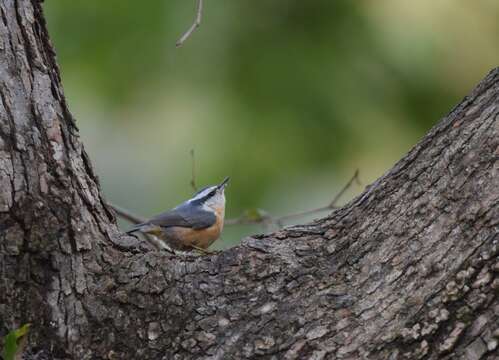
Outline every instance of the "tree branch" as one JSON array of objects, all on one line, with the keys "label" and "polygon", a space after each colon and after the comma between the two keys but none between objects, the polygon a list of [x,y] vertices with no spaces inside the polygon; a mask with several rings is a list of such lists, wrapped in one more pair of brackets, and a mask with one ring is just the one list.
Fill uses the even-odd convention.
[{"label": "tree branch", "polygon": [[[133,213],[128,210],[116,205],[106,201],[106,205],[114,210],[118,216],[134,224],[138,224],[143,223],[147,221],[147,219],[137,215]],[[158,250],[165,250],[172,251],[164,243],[164,242],[157,238],[144,233],[142,233],[147,242],[148,242]]]},{"label": "tree branch", "polygon": [[[282,228],[284,222],[310,215],[319,214],[323,212],[337,208],[337,202],[352,185],[355,181],[359,185],[361,185],[359,178],[359,172],[357,169],[354,174],[341,190],[335,196],[330,203],[326,206],[301,212],[294,213],[278,217],[274,217],[264,210],[258,209],[251,211],[247,211],[238,218],[228,219],[225,220],[225,224],[231,226],[238,225],[261,224],[268,228],[272,226],[276,226]],[[147,219],[137,215],[128,210],[107,201],[107,205],[114,209],[118,216],[132,223],[136,224],[145,222]],[[197,190],[195,176],[194,150],[191,150],[192,162],[192,176],[190,184],[195,192]]]},{"label": "tree branch", "polygon": [[190,28],[180,37],[176,44],[177,47],[181,47],[184,43],[200,25],[201,24],[203,8],[203,0],[197,0],[196,11],[196,16],[194,21]]},{"label": "tree branch", "polygon": [[319,214],[323,212],[337,208],[337,202],[352,185],[354,181],[359,185],[361,185],[359,178],[359,172],[357,168],[354,174],[341,190],[335,196],[330,203],[326,206],[301,212],[294,213],[278,217],[273,217],[267,212],[259,209],[252,213],[247,213],[235,219],[227,219],[225,222],[226,225],[237,225],[242,224],[246,225],[251,224],[264,224],[267,226],[272,225],[276,225],[281,228],[283,227],[283,223],[286,221],[310,215]]},{"label": "tree branch", "polygon": [[246,237],[240,245],[209,256],[183,256],[145,249],[132,237],[124,236],[115,225],[114,218],[104,207],[97,179],[71,121],[60,82],[60,76],[38,1],[0,1],[4,22],[0,28],[2,59],[0,66],[0,269],[0,336],[26,322],[31,323],[26,359],[291,359],[496,359],[498,343],[499,233],[499,169],[497,165],[499,144],[499,68],[491,72],[449,115],[440,121],[407,155],[357,198],[309,226],[286,228],[275,233]]},{"label": "tree branch", "polygon": [[130,222],[130,223],[137,224],[143,223],[147,221],[147,219],[145,218],[135,214],[124,208],[114,204],[110,202],[106,202],[106,204],[114,210],[118,216]]},{"label": "tree branch", "polygon": [[196,184],[195,167],[195,153],[193,148],[190,152],[192,165],[191,172],[191,180],[190,184],[194,192],[198,192],[198,188]]}]

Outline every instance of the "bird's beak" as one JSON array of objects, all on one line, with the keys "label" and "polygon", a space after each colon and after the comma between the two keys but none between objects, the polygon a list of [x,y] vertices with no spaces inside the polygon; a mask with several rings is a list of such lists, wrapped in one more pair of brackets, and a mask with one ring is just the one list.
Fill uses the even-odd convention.
[{"label": "bird's beak", "polygon": [[226,177],[223,181],[223,182],[218,185],[218,189],[224,189],[228,183],[230,179],[230,177]]}]

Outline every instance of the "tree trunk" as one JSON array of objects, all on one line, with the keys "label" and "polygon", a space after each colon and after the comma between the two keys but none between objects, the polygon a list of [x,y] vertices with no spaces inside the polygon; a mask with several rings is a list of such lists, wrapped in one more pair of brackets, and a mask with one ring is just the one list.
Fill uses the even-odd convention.
[{"label": "tree trunk", "polygon": [[38,0],[0,0],[0,269],[0,336],[25,323],[32,323],[27,346],[31,358],[114,359],[228,359],[249,358],[288,359],[380,359],[429,358],[498,359],[499,330],[498,272],[499,210],[499,69],[494,70],[446,117],[440,121],[410,153],[348,205],[311,224],[289,228],[270,235],[245,238],[241,245],[212,256],[176,255],[152,250],[136,239],[120,233],[110,210],[103,204],[97,180],[66,105],[59,73]]}]

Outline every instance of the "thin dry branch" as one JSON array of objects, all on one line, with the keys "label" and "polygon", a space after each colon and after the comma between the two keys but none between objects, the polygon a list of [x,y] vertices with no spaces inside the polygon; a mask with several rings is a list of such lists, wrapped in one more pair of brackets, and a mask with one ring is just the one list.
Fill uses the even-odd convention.
[{"label": "thin dry branch", "polygon": [[119,217],[120,217],[130,222],[130,223],[137,224],[143,223],[147,221],[147,219],[132,213],[126,209],[116,205],[109,202],[107,202],[107,205],[113,209]]},{"label": "thin dry branch", "polygon": [[195,192],[199,191],[198,190],[198,188],[196,184],[195,169],[195,154],[194,149],[191,149],[190,154],[191,154],[192,168],[191,180],[190,184],[194,191]]},{"label": "thin dry branch", "polygon": [[[359,185],[361,185],[359,178],[359,170],[356,170],[354,174],[341,190],[334,197],[328,205],[318,208],[286,215],[279,217],[273,217],[268,212],[259,209],[251,212],[247,212],[239,217],[225,220],[225,225],[239,225],[260,224],[268,228],[275,226],[281,228],[286,221],[310,215],[318,214],[325,211],[333,210],[337,208],[337,202],[352,185],[355,181]],[[132,223],[136,224],[141,223],[146,221],[146,219],[136,215],[127,210],[108,202],[107,205],[114,209],[118,216]],[[191,152],[193,163],[193,170],[191,182],[191,186],[195,189],[194,164],[194,151]],[[158,248],[157,240],[150,237],[149,242]],[[159,248],[164,248],[164,246],[161,242]]]},{"label": "thin dry branch", "polygon": [[196,17],[193,23],[189,29],[182,35],[176,43],[176,46],[179,47],[183,45],[184,43],[200,25],[201,24],[203,8],[203,0],[197,0],[196,13]]},{"label": "thin dry branch", "polygon": [[[126,209],[111,203],[107,201],[107,205],[115,211],[118,216],[134,224],[139,224],[147,221],[147,219],[132,213]],[[164,249],[169,250],[162,241],[152,236],[143,233],[145,239],[158,250]]]},{"label": "thin dry branch", "polygon": [[252,214],[250,215],[246,214],[234,219],[227,219],[225,222],[226,225],[255,224],[262,224],[266,226],[272,225],[276,225],[279,227],[283,227],[283,223],[290,220],[310,215],[319,214],[319,213],[337,208],[337,202],[352,185],[354,181],[360,186],[359,175],[359,170],[357,169],[354,174],[341,190],[332,200],[327,206],[305,211],[286,215],[279,217],[273,217],[269,214],[261,210],[257,210],[256,214]]}]

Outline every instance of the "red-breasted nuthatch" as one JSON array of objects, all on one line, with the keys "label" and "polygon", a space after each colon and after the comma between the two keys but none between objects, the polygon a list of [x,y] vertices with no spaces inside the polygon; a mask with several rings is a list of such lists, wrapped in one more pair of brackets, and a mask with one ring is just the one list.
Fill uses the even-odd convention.
[{"label": "red-breasted nuthatch", "polygon": [[131,234],[138,231],[143,233],[152,235],[161,239],[173,250],[189,251],[194,249],[203,250],[207,249],[213,242],[219,238],[224,225],[225,207],[225,196],[224,191],[230,177],[227,177],[218,185],[206,187],[199,191],[190,199],[169,211],[160,214],[145,222],[135,226],[126,233]]}]

